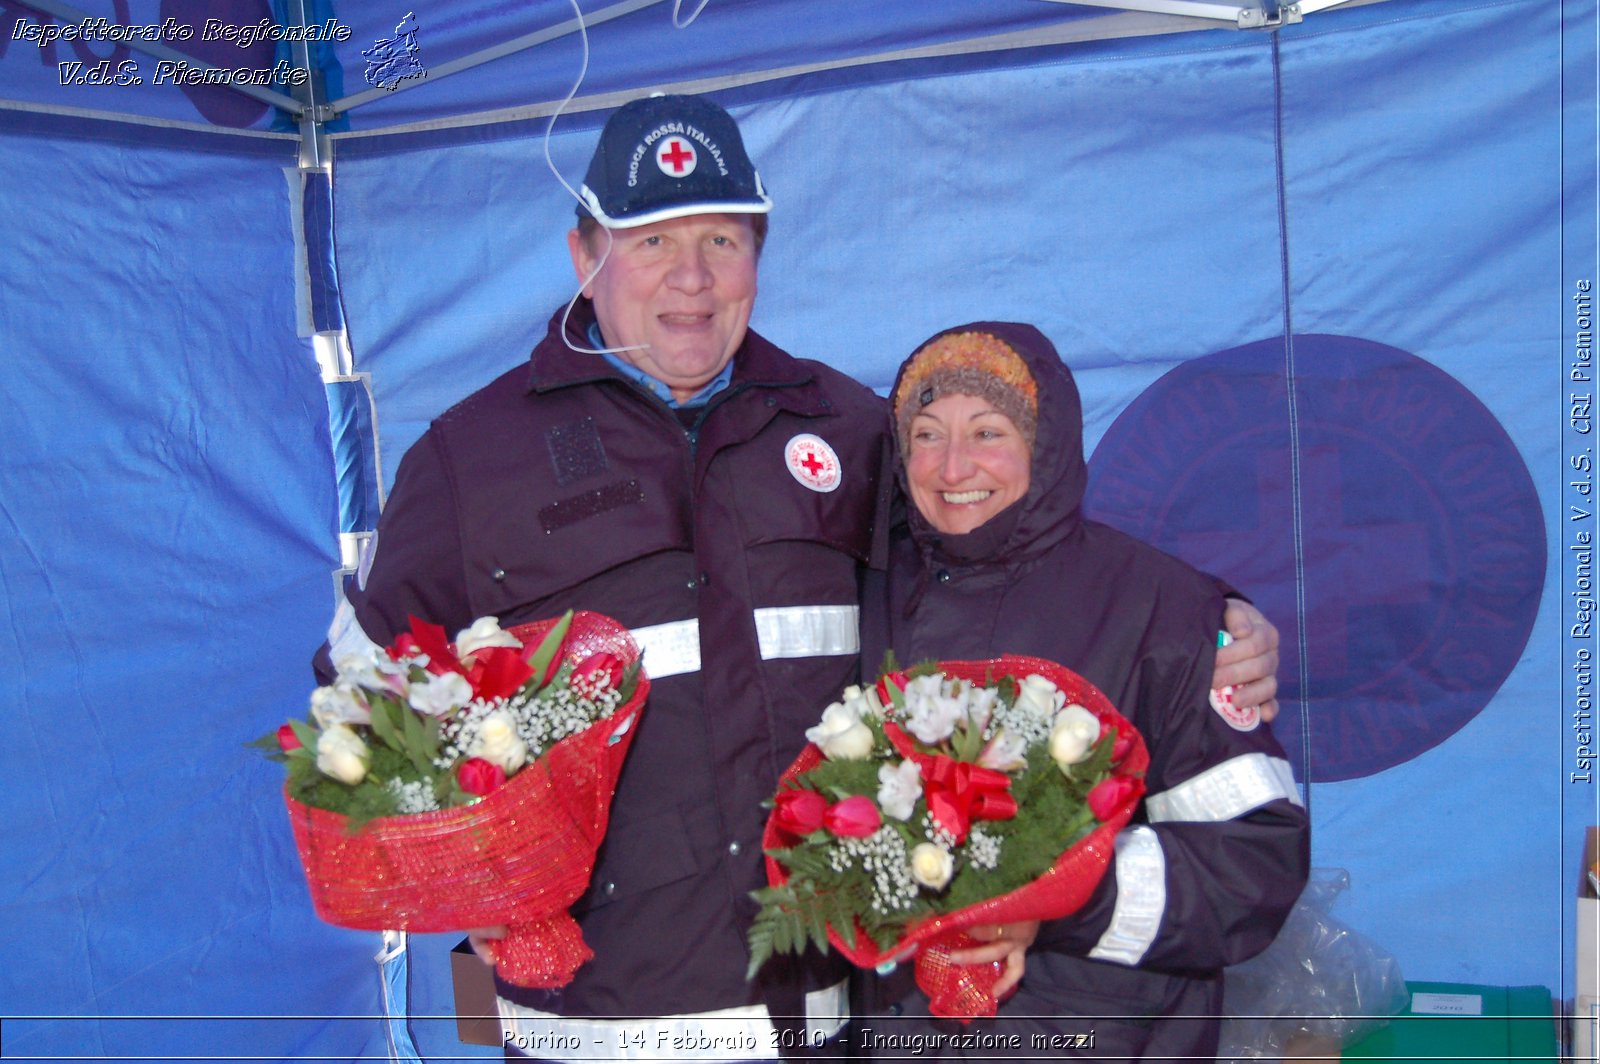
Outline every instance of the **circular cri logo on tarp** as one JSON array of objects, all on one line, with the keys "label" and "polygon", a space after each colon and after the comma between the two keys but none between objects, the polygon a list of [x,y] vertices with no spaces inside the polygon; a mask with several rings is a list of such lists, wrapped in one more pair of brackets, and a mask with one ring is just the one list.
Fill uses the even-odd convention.
[{"label": "circular cri logo on tarp", "polygon": [[1089,513],[1229,581],[1259,604],[1282,634],[1278,736],[1302,775],[1319,782],[1358,778],[1409,761],[1453,735],[1486,705],[1522,655],[1538,608],[1546,560],[1543,518],[1529,472],[1506,432],[1479,400],[1451,376],[1418,357],[1377,343],[1337,336],[1295,337],[1293,390],[1288,389],[1284,340],[1264,341],[1190,361],[1165,374],[1119,415],[1093,453],[1087,502]]}]

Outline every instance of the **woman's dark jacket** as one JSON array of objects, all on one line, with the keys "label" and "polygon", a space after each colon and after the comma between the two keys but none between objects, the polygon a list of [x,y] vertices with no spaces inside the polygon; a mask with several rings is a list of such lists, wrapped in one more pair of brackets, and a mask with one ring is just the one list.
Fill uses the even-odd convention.
[{"label": "woman's dark jacket", "polygon": [[[1087,905],[1074,916],[1045,924],[1029,955],[1023,990],[1002,1008],[1000,1030],[1096,1032],[1096,1053],[1117,1049],[1161,1056],[1210,1051],[1218,1024],[1162,1018],[1219,1013],[1222,967],[1252,957],[1270,942],[1304,885],[1308,867],[1308,820],[1285,755],[1266,724],[1235,726],[1211,706],[1208,694],[1224,601],[1214,581],[1188,565],[1081,514],[1086,480],[1080,399],[1070,372],[1041,333],[1025,324],[983,323],[950,331],[982,331],[1001,337],[1025,359],[1039,386],[1038,427],[1026,497],[968,535],[940,535],[911,508],[893,544],[885,587],[872,580],[863,612],[863,662],[873,672],[890,645],[903,665],[929,658],[980,659],[1003,653],[1034,655],[1061,663],[1088,678],[1140,729],[1151,751],[1146,802],[1118,840],[1116,861]],[[880,1010],[905,987],[880,986]],[[899,1006],[914,1014],[920,1001],[914,994]]]}]

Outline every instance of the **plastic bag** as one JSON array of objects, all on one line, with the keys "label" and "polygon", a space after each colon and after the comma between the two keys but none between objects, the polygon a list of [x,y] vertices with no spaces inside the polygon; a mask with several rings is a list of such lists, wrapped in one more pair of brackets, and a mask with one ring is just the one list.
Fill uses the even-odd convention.
[{"label": "plastic bag", "polygon": [[1340,1047],[1350,1045],[1388,1023],[1387,1017],[1403,1011],[1409,998],[1396,958],[1327,914],[1338,894],[1349,887],[1349,874],[1341,869],[1313,869],[1308,883],[1274,942],[1258,956],[1226,970],[1224,1021],[1218,1060],[1222,1062],[1281,1058],[1292,1039],[1312,1037]]}]

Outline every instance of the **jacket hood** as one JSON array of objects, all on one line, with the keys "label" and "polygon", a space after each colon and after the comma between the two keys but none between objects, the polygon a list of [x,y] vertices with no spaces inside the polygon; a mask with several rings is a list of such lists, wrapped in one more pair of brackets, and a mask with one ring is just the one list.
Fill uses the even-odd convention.
[{"label": "jacket hood", "polygon": [[1032,325],[1006,322],[975,322],[943,330],[926,340],[902,363],[890,394],[898,394],[900,383],[917,352],[942,336],[964,333],[985,333],[1003,341],[1017,353],[1033,376],[1038,389],[1037,426],[1031,459],[1029,488],[1023,498],[968,534],[948,534],[934,530],[910,502],[905,463],[898,438],[894,440],[896,476],[907,501],[907,517],[912,536],[924,556],[953,564],[971,566],[1016,564],[1034,558],[1067,537],[1079,524],[1087,474],[1083,451],[1083,426],[1081,402],[1073,376],[1049,340]]}]

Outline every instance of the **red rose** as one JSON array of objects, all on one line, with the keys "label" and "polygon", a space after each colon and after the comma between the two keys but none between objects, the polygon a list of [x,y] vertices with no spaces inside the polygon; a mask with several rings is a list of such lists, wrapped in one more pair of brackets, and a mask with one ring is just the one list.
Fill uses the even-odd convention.
[{"label": "red rose", "polygon": [[1102,724],[1100,739],[1104,739],[1107,732],[1113,732],[1115,736],[1112,748],[1111,758],[1112,764],[1120,764],[1134,746],[1134,736],[1130,729],[1125,735],[1122,729],[1103,723]]},{"label": "red rose", "polygon": [[862,795],[856,795],[842,800],[828,807],[824,815],[824,826],[835,836],[862,838],[875,834],[882,822],[878,808],[872,800]]},{"label": "red rose", "polygon": [[575,667],[571,677],[572,686],[584,697],[591,698],[599,696],[602,680],[607,690],[616,691],[621,684],[625,667],[623,660],[617,655],[603,650],[590,655]]},{"label": "red rose", "polygon": [[488,795],[506,782],[506,772],[499,766],[483,758],[470,758],[458,767],[458,782],[464,792],[481,796]]},{"label": "red rose", "polygon": [[1140,783],[1132,776],[1111,776],[1095,786],[1087,796],[1087,803],[1095,816],[1102,821],[1108,820],[1129,797],[1137,792]]},{"label": "red rose", "polygon": [[277,730],[277,740],[282,750],[286,752],[300,748],[302,745],[291,724],[285,723]]},{"label": "red rose", "polygon": [[792,788],[780,792],[774,799],[774,823],[784,832],[799,837],[806,836],[822,827],[828,804],[826,798],[818,792],[801,788]]}]

